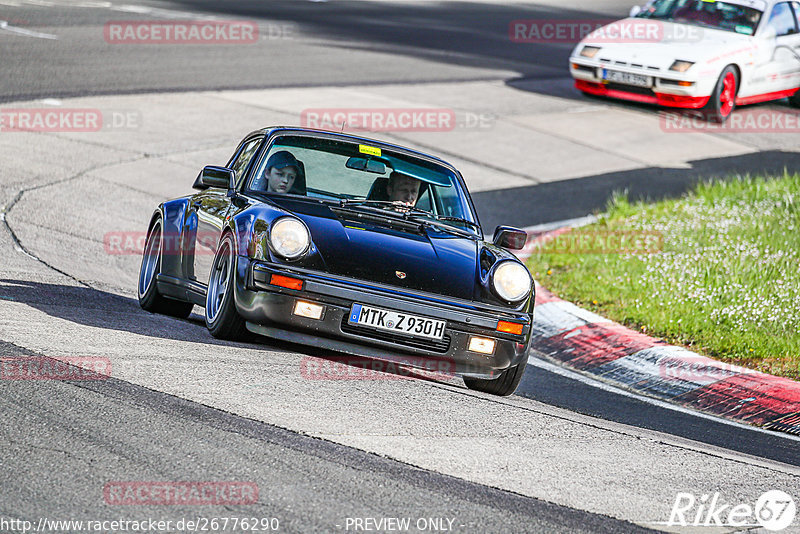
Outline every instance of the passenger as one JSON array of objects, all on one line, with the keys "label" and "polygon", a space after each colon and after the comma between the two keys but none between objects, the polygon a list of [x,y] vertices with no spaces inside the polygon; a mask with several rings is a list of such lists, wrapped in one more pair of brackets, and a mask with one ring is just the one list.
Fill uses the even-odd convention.
[{"label": "passenger", "polygon": [[397,202],[410,206],[415,206],[418,198],[421,184],[419,180],[410,176],[393,171],[390,175],[386,189],[390,201]]},{"label": "passenger", "polygon": [[271,193],[287,193],[291,191],[294,184],[301,177],[302,171],[302,164],[296,159],[294,155],[287,151],[280,151],[271,155],[267,161],[266,168],[262,176],[257,177],[253,182],[251,189],[265,191]]}]

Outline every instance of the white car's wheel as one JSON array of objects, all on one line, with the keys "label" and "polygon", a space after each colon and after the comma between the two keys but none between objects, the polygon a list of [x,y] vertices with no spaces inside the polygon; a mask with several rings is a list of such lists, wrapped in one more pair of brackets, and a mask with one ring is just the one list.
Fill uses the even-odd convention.
[{"label": "white car's wheel", "polygon": [[736,96],[738,92],[739,82],[739,78],[737,70],[732,65],[728,65],[723,71],[708,102],[702,111],[707,120],[712,122],[723,123],[728,119],[733,112],[736,106]]},{"label": "white car's wheel", "polygon": [[795,107],[800,107],[800,89],[798,89],[798,90],[794,95],[789,98],[790,104]]}]

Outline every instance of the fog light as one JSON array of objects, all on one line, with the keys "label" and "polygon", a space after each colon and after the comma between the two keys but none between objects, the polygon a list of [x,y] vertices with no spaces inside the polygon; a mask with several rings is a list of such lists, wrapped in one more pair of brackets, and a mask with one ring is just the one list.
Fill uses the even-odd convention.
[{"label": "fog light", "polygon": [[304,301],[296,301],[293,313],[299,316],[317,320],[321,319],[324,310],[324,306]]},{"label": "fog light", "polygon": [[469,338],[468,351],[484,354],[491,354],[494,352],[495,344],[495,340],[473,336]]}]

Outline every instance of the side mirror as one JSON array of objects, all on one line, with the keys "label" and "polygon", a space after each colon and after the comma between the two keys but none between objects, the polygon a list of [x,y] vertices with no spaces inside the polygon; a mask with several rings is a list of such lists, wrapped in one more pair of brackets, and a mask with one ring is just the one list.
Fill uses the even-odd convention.
[{"label": "side mirror", "polygon": [[637,5],[634,5],[630,10],[629,17],[633,18],[640,14],[643,10],[641,6]]},{"label": "side mirror", "polygon": [[198,176],[193,185],[194,189],[204,190],[210,187],[231,190],[235,189],[235,171],[224,167],[212,166],[206,166]]},{"label": "side mirror", "polygon": [[775,41],[777,38],[777,31],[775,27],[767,25],[759,32],[758,37],[763,40],[770,41]]},{"label": "side mirror", "polygon": [[494,232],[493,243],[497,246],[511,250],[521,250],[525,245],[528,237],[526,232],[517,228],[506,226],[498,226]]}]

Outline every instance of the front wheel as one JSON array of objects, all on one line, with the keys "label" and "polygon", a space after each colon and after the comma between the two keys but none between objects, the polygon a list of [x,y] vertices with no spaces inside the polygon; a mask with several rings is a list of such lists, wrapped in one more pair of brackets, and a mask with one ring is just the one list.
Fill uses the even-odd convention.
[{"label": "front wheel", "polygon": [[519,384],[527,366],[528,355],[527,353],[520,363],[505,370],[496,379],[481,379],[464,377],[465,385],[470,389],[500,396],[508,396],[514,393]]},{"label": "front wheel", "polygon": [[797,107],[800,108],[800,89],[798,89],[798,91],[793,95],[789,98],[790,103],[793,107]]},{"label": "front wheel", "polygon": [[732,66],[727,66],[723,71],[707,104],[702,110],[703,114],[709,122],[724,123],[730,117],[736,106],[736,97],[738,89],[739,78],[736,69]]},{"label": "front wheel", "polygon": [[159,313],[181,318],[187,318],[194,307],[192,303],[168,298],[159,293],[157,285],[157,277],[161,269],[163,246],[163,224],[160,216],[152,225],[148,234],[141,264],[137,291],[139,303],[144,310],[154,313]]},{"label": "front wheel", "polygon": [[213,336],[220,339],[233,340],[242,339],[246,334],[245,320],[236,312],[234,292],[236,262],[235,245],[231,233],[226,233],[221,240],[215,256],[209,280],[205,308],[205,322],[208,329]]}]

